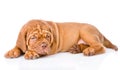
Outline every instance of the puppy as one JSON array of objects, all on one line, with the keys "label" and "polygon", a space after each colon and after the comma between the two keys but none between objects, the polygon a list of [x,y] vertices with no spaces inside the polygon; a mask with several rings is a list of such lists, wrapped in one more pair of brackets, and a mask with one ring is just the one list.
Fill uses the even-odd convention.
[{"label": "puppy", "polygon": [[15,47],[6,53],[5,56],[7,58],[14,58],[18,57],[23,54],[24,54],[25,59],[33,59],[38,58],[42,56],[50,55],[55,54],[59,52],[65,52],[78,53],[82,53],[86,56],[90,56],[103,53],[105,52],[105,47],[113,49],[116,51],[119,49],[114,45],[106,38],[99,32],[97,28],[89,24],[83,23],[67,22],[61,23],[49,21],[39,20],[32,20],[28,22],[28,23],[23,26],[19,33],[19,34]]}]

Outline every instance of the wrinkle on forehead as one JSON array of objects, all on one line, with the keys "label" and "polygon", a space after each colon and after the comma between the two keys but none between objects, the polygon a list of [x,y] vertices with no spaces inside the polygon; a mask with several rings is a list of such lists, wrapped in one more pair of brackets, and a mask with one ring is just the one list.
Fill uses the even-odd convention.
[{"label": "wrinkle on forehead", "polygon": [[34,25],[36,26],[31,26],[30,31],[27,32],[29,32],[28,35],[32,34],[33,35],[34,34],[41,33],[42,30],[40,25],[38,24]]},{"label": "wrinkle on forehead", "polygon": [[29,40],[31,36],[35,35],[35,36],[39,37],[44,34],[49,33],[50,30],[51,32],[50,27],[48,27],[47,23],[42,21],[38,22],[35,22],[33,25],[33,23],[28,27],[27,38],[27,46],[29,41]]}]

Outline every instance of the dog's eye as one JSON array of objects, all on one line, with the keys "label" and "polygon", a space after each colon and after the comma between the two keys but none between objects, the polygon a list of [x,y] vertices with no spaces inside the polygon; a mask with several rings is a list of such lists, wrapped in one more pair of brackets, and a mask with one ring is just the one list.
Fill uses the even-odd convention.
[{"label": "dog's eye", "polygon": [[50,38],[50,35],[48,34],[46,34],[46,38]]},{"label": "dog's eye", "polygon": [[29,39],[34,40],[38,39],[37,38],[36,36],[33,36]]}]

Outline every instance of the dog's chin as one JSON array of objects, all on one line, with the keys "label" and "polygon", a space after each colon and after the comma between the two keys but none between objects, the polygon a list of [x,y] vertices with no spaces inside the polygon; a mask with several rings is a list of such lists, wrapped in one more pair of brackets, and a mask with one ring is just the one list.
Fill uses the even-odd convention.
[{"label": "dog's chin", "polygon": [[40,55],[48,55],[49,53],[50,52],[42,51],[40,52],[36,52]]},{"label": "dog's chin", "polygon": [[45,49],[38,49],[34,51],[36,52],[40,55],[49,55],[50,53],[50,48],[46,47]]},{"label": "dog's chin", "polygon": [[44,56],[49,55],[45,52],[43,53],[37,53],[41,56]]}]

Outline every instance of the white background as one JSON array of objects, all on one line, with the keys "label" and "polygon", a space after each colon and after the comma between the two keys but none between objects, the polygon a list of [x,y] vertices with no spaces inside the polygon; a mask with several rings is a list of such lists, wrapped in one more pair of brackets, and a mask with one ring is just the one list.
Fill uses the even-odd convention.
[{"label": "white background", "polygon": [[90,57],[86,57],[82,55],[84,54],[79,54],[61,53],[54,55],[34,60],[25,60],[22,55],[22,57],[15,59],[8,59],[4,58],[4,56],[5,52],[9,50],[15,46],[16,41],[20,28],[27,22],[32,19],[38,19],[49,20],[57,22],[65,22],[69,21],[76,22],[83,22],[87,23],[92,24],[98,28],[109,40],[119,47],[120,45],[120,24],[120,1],[118,0],[0,0],[0,66],[1,70],[48,70],[74,70],[120,70],[120,66],[119,68],[120,62],[120,51],[116,52],[112,51],[114,50],[107,49],[105,54]]}]

